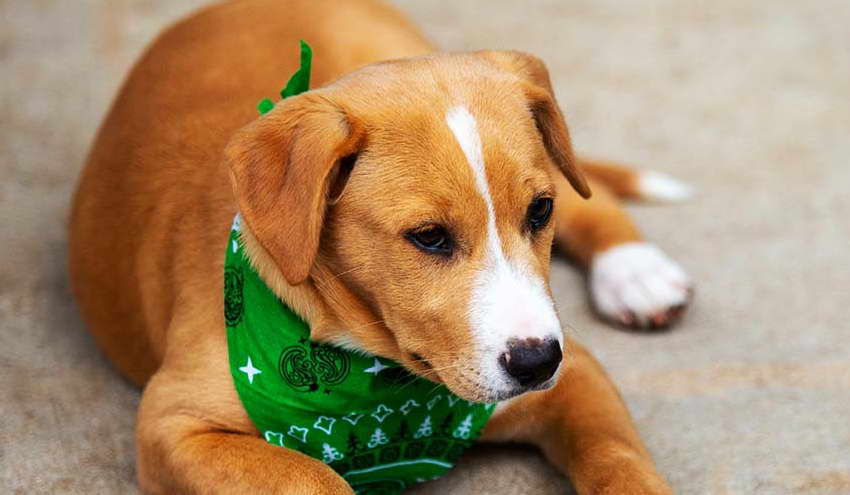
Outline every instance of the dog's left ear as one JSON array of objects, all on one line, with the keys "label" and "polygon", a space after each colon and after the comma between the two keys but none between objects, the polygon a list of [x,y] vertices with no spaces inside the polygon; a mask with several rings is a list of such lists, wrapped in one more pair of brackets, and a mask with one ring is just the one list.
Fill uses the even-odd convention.
[{"label": "dog's left ear", "polygon": [[327,207],[341,192],[353,164],[353,159],[365,143],[365,133],[362,126],[328,95],[319,90],[282,100],[273,110],[242,129],[232,138],[224,153],[230,169],[231,179],[240,214],[253,235],[275,262],[289,284],[298,285],[308,277],[316,257]]},{"label": "dog's left ear", "polygon": [[562,113],[556,101],[547,70],[543,61],[532,55],[517,51],[484,51],[478,53],[503,69],[516,74],[522,82],[524,91],[537,126],[543,138],[543,141],[549,155],[569,181],[573,187],[583,198],[591,197],[591,191],[582,172],[578,168],[572,149],[569,133]]}]

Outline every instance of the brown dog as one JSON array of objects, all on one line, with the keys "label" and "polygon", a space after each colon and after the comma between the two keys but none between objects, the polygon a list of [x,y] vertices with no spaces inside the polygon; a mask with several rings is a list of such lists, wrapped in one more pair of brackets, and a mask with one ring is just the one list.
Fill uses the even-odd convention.
[{"label": "brown dog", "polygon": [[[71,276],[83,315],[98,342],[123,373],[145,389],[137,420],[138,474],[142,488],[152,493],[351,493],[349,485],[322,461],[264,442],[243,408],[229,373],[223,314],[223,252],[231,220],[238,210],[244,220],[243,239],[259,274],[280,298],[308,322],[313,339],[386,357],[472,401],[501,401],[482,438],[486,441],[523,441],[539,445],[550,460],[570,476],[579,493],[659,494],[671,491],[656,470],[611,382],[586,350],[562,334],[547,285],[552,238],[590,269],[595,306],[606,316],[634,326],[663,326],[686,304],[690,283],[680,269],[638,235],[614,196],[673,198],[686,193],[682,186],[661,175],[639,175],[602,163],[577,163],[543,63],[519,52],[433,53],[436,49],[395,11],[371,0],[242,0],[215,5],[166,31],[136,65],[103,125],[76,194],[71,224]],[[254,105],[273,93],[297,66],[297,39],[307,39],[314,48],[314,90],[286,100],[259,119]],[[534,379],[519,379],[506,362],[523,358],[517,346],[546,346],[543,361],[528,364]]]}]

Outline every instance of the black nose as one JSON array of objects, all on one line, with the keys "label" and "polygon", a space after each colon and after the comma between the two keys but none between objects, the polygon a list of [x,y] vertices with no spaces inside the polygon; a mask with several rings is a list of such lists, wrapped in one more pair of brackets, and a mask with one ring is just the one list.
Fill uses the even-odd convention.
[{"label": "black nose", "polygon": [[500,362],[509,375],[518,381],[521,386],[531,387],[540,384],[552,377],[560,365],[562,358],[562,352],[559,343],[555,340],[548,339],[544,341],[536,338],[531,338],[523,340],[515,340],[508,343],[508,351],[501,355]]}]

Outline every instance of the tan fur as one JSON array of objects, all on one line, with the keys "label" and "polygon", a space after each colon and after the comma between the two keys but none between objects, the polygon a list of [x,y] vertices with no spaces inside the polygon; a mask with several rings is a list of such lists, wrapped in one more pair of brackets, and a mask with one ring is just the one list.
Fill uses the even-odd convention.
[{"label": "tan fur", "polygon": [[609,190],[619,198],[636,199],[641,199],[643,195],[639,187],[639,175],[634,169],[609,161],[599,160],[584,158],[579,158],[578,163],[581,170],[593,180],[603,184]]},{"label": "tan fur", "polygon": [[[134,68],[101,129],[76,194],[70,228],[70,265],[74,290],[87,323],[101,347],[124,374],[145,388],[136,428],[140,485],[150,493],[351,493],[344,481],[320,461],[262,442],[242,407],[229,376],[222,306],[223,245],[237,207],[245,219],[246,245],[264,281],[310,324],[314,339],[357,347],[392,359],[472,400],[484,397],[463,363],[471,343],[463,316],[473,275],[481,266],[486,211],[465,159],[442,120],[452,101],[465,101],[479,119],[487,172],[505,252],[547,281],[553,224],[530,240],[521,227],[530,199],[542,193],[556,197],[558,238],[580,259],[638,235],[627,218],[601,187],[588,202],[588,186],[572,156],[568,133],[541,61],[524,54],[503,52],[424,56],[435,49],[396,11],[374,1],[244,0],[215,5],[164,32]],[[555,388],[514,398],[487,427],[487,439],[533,441],[572,478],[580,493],[669,493],[632,426],[627,411],[601,369],[585,351],[572,344],[565,349],[567,368]],[[467,249],[463,263],[444,265],[410,248],[401,234],[435,218],[454,227]],[[265,117],[256,119],[256,100],[273,95],[297,64],[297,39],[308,39],[315,51],[313,91],[287,100]],[[340,158],[360,153],[350,178],[340,171]],[[403,57],[418,57],[373,65],[354,72],[365,64]]]},{"label": "tan fur", "polygon": [[616,245],[641,240],[641,236],[637,228],[631,221],[626,211],[617,203],[615,194],[609,188],[607,181],[599,181],[594,174],[588,173],[588,182],[593,192],[593,196],[587,200],[582,200],[571,193],[569,183],[561,177],[553,176],[558,192],[556,207],[556,243],[583,266],[587,267],[594,254],[604,251]]}]

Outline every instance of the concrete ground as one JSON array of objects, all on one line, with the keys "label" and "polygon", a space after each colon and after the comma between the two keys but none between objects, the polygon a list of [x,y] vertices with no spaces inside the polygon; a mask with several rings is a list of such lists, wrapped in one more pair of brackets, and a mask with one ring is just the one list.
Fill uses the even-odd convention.
[{"label": "concrete ground", "polygon": [[[673,173],[699,187],[700,195],[689,203],[670,207],[634,206],[633,212],[646,234],[684,264],[698,282],[698,298],[684,322],[675,331],[654,336],[625,333],[598,322],[587,309],[581,276],[561,260],[553,265],[554,288],[565,323],[597,353],[619,385],[660,468],[680,494],[850,494],[850,174],[850,4],[845,0],[715,0],[711,2],[592,0],[538,0],[534,2],[475,0],[448,2],[400,0],[401,7],[448,49],[518,48],[540,55],[548,64],[579,150]],[[97,126],[127,69],[160,28],[201,4],[201,0],[0,0],[0,387],[0,493],[134,494],[133,422],[140,393],[117,376],[88,338],[69,296],[65,273],[65,226],[71,190]],[[419,494],[553,494],[568,491],[568,483],[529,449],[485,447],[472,452],[447,478],[415,490]]]}]

